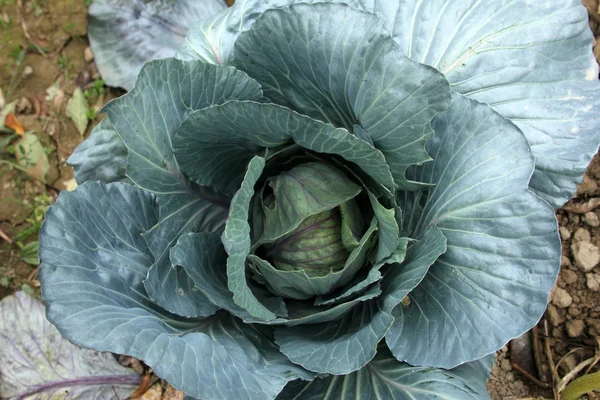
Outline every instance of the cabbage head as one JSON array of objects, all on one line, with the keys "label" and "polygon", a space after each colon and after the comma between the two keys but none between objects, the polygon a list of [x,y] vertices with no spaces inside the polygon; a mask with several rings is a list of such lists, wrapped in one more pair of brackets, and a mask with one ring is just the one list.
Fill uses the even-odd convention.
[{"label": "cabbage head", "polygon": [[151,61],[142,68],[133,90],[103,107],[107,116],[70,158],[80,187],[61,194],[47,214],[40,238],[41,282],[49,319],[67,339],[80,346],[137,357],[191,399],[217,400],[489,398],[485,388],[494,352],[535,325],[542,315],[559,270],[561,248],[554,211],[569,198],[598,145],[599,88],[585,9],[576,1],[381,0],[341,1],[239,0],[235,5],[192,27],[176,58]]}]

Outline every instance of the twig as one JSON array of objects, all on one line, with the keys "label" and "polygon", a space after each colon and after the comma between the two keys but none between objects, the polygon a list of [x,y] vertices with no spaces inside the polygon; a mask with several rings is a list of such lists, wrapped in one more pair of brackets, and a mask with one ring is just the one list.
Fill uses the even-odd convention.
[{"label": "twig", "polygon": [[578,365],[571,371],[564,376],[558,384],[556,389],[558,393],[562,392],[569,382],[575,378],[579,372],[581,372],[584,368],[593,363],[594,359],[595,358],[591,358],[584,361]]},{"label": "twig", "polygon": [[546,319],[544,319],[545,349],[546,357],[547,357],[550,368],[552,380],[553,393],[555,399],[559,399],[557,391],[556,393],[555,378],[556,370],[550,346],[550,338],[549,334],[548,323]]},{"label": "twig", "polygon": [[30,272],[32,273],[28,276],[27,280],[31,282],[35,280],[34,279],[39,271],[40,267],[38,264],[37,269],[36,267],[34,271]]},{"label": "twig", "polygon": [[540,387],[546,389],[550,388],[550,385],[547,383],[542,382],[542,381],[535,377],[515,363],[511,363],[512,367],[518,372],[523,375],[528,379]]},{"label": "twig", "polygon": [[534,355],[534,359],[538,375],[541,381],[547,380],[543,374],[542,350],[541,340],[540,338],[539,329],[537,325],[532,329],[532,344]]},{"label": "twig", "polygon": [[600,337],[596,337],[597,346],[596,347],[595,357],[593,358],[593,362],[588,368],[584,374],[584,375],[588,375],[593,367],[599,362],[600,362]]},{"label": "twig", "polygon": [[10,237],[6,231],[1,227],[0,228],[0,237],[10,244],[12,244],[15,242]]},{"label": "twig", "polygon": [[16,10],[17,8],[17,13],[25,36],[28,40],[31,45],[35,47],[38,52],[45,58],[47,57],[47,56],[43,49],[33,40],[28,31],[27,26],[23,17],[20,9],[22,6],[22,1],[18,0]]}]

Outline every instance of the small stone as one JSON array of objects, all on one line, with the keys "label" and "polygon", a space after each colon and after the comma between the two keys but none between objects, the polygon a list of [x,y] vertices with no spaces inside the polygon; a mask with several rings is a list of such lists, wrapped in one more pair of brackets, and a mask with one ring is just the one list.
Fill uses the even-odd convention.
[{"label": "small stone", "polygon": [[565,270],[567,269],[560,271],[560,276],[564,281],[567,285],[570,285],[576,282],[577,282],[578,278],[577,273],[571,270]]},{"label": "small stone", "polygon": [[574,237],[574,241],[579,242],[590,242],[591,240],[591,235],[589,231],[587,229],[583,228],[579,228],[575,233]]},{"label": "small stone", "polygon": [[571,213],[570,216],[570,221],[574,224],[579,224],[580,220],[580,219],[579,215],[575,214],[576,213]]},{"label": "small stone", "polygon": [[511,372],[507,372],[505,376],[505,379],[509,382],[513,382],[515,381],[515,377],[513,373]]},{"label": "small stone", "polygon": [[569,337],[574,338],[579,337],[583,333],[585,326],[584,321],[578,319],[574,319],[574,320],[567,321],[566,325],[567,333]]},{"label": "small stone", "polygon": [[570,259],[566,256],[562,255],[561,258],[561,267],[566,267],[571,265]]},{"label": "small stone", "polygon": [[577,265],[585,272],[590,272],[600,261],[600,249],[596,246],[592,244],[587,241],[576,242],[571,246],[572,253]]},{"label": "small stone", "polygon": [[573,317],[578,317],[580,314],[581,316],[581,311],[577,306],[573,305],[568,308],[568,314]]},{"label": "small stone", "polygon": [[571,233],[569,229],[564,226],[561,226],[559,230],[562,240],[565,241],[569,240],[571,237]]},{"label": "small stone", "polygon": [[20,114],[28,114],[32,112],[33,110],[33,106],[30,100],[26,97],[21,97],[21,98],[17,104],[16,109],[17,113]]},{"label": "small stone", "polygon": [[566,308],[570,306],[573,302],[572,298],[567,291],[561,288],[557,287],[553,290],[552,297],[552,304],[559,308]]},{"label": "small stone", "polygon": [[593,212],[586,212],[588,213],[584,214],[584,219],[585,223],[591,227],[596,227],[600,226],[600,220],[597,214]]},{"label": "small stone", "polygon": [[600,320],[596,318],[589,318],[585,321],[588,326],[590,331],[590,336],[598,336],[600,333]]},{"label": "small stone", "polygon": [[512,369],[512,367],[510,362],[508,359],[504,359],[502,360],[501,361],[500,366],[503,371],[511,371]]},{"label": "small stone", "polygon": [[94,56],[92,51],[90,47],[86,47],[86,48],[84,51],[84,60],[88,63],[92,62],[94,60]]},{"label": "small stone", "polygon": [[589,273],[585,275],[586,277],[586,282],[587,286],[591,291],[596,292],[600,291],[600,274],[595,274]]},{"label": "small stone", "polygon": [[557,307],[552,304],[549,304],[547,310],[550,321],[553,326],[559,326],[564,323],[565,319],[561,315]]},{"label": "small stone", "polygon": [[523,382],[519,380],[513,383],[513,385],[514,390],[518,393],[523,391],[524,389],[525,391],[525,386]]},{"label": "small stone", "polygon": [[22,74],[22,78],[26,78],[32,75],[34,71],[32,67],[28,65],[26,65],[23,70]]}]

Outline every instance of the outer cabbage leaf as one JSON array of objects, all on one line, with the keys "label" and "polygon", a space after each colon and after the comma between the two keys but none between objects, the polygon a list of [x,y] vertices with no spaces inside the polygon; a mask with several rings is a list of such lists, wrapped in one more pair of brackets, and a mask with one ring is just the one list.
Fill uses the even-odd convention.
[{"label": "outer cabbage leaf", "polygon": [[395,181],[402,188],[415,187],[403,177],[407,166],[431,160],[423,147],[432,134],[429,123],[438,112],[446,110],[450,104],[450,90],[443,75],[429,67],[415,63],[404,57],[375,14],[359,11],[343,4],[318,3],[314,4],[296,4],[286,8],[266,11],[249,30],[241,34],[235,44],[235,65],[260,82],[267,97],[276,103],[284,105],[306,115],[352,130],[358,124],[367,132],[375,147],[384,153]]},{"label": "outer cabbage leaf", "polygon": [[155,264],[150,270],[145,284],[151,298],[169,311],[189,317],[204,315],[197,307],[197,292],[192,291],[193,284],[183,269],[173,269],[168,258],[170,248],[174,245],[181,234],[196,231],[218,231],[223,229],[228,207],[228,200],[211,189],[199,187],[187,181],[174,156],[172,146],[172,138],[176,130],[192,111],[236,99],[258,99],[262,97],[260,86],[245,74],[233,68],[168,59],[149,62],[144,66],[134,90],[108,104],[102,110],[108,113],[114,129],[127,147],[127,177],[138,186],[157,195],[160,213],[160,221],[146,236],[155,258]]},{"label": "outer cabbage leaf", "polygon": [[2,343],[0,350],[0,391],[3,399],[41,400],[62,399],[68,398],[72,400],[114,400],[129,397],[140,384],[141,378],[134,370],[120,366],[112,354],[81,348],[68,342],[45,317],[45,308],[42,303],[26,293],[20,291],[4,298],[0,303],[0,336]]},{"label": "outer cabbage leaf", "polygon": [[[215,64],[230,64],[234,57],[234,44],[241,32],[249,29],[254,22],[268,9],[285,7],[300,1],[297,0],[236,0],[233,6],[212,17],[192,26],[180,48],[177,57],[183,60],[200,60],[204,62]],[[358,8],[362,8],[360,0],[331,0],[332,2],[348,4]],[[304,3],[314,3],[322,0],[299,0]]]},{"label": "outer cabbage leaf", "polygon": [[362,369],[349,375],[339,376],[331,376],[308,382],[296,381],[289,384],[277,398],[277,400],[334,400],[352,398],[364,400],[428,400],[434,398],[441,398],[449,400],[484,400],[490,398],[485,385],[491,369],[490,358],[493,364],[493,357],[487,357],[483,359],[462,365],[451,370],[436,369],[428,367],[414,367],[397,361],[386,348],[380,348],[376,357]]},{"label": "outer cabbage leaf", "polygon": [[198,21],[203,20],[226,8],[224,0],[205,0],[201,1],[187,0],[170,1],[165,0],[95,0],[89,9],[88,35],[98,68],[104,80],[108,85],[122,87],[128,90],[132,90],[136,78],[144,63],[155,59],[172,57],[182,41],[189,26]]},{"label": "outer cabbage leaf", "polygon": [[[531,190],[558,208],[571,197],[587,166],[598,148],[600,136],[596,130],[599,124],[600,88],[597,63],[591,51],[593,38],[588,25],[588,13],[579,0],[534,1],[526,0],[502,0],[491,2],[479,0],[454,1],[438,0],[425,1],[415,0],[392,1],[378,0],[362,0],[367,8],[376,10],[406,55],[416,61],[433,66],[445,74],[454,90],[476,100],[490,104],[497,111],[517,124],[526,135],[536,159],[536,168],[530,183]],[[548,25],[560,28],[547,30]]]},{"label": "outer cabbage leaf", "polygon": [[107,183],[119,181],[124,182],[130,181],[126,176],[127,152],[126,147],[112,127],[109,118],[105,117],[92,131],[89,137],[77,147],[67,161],[68,164],[74,167],[74,175],[77,183],[81,184],[86,181],[93,181],[97,180]]},{"label": "outer cabbage leaf", "polygon": [[433,265],[420,285],[409,294],[410,305],[397,307],[394,311],[395,321],[385,340],[397,358],[408,363],[450,368],[493,352],[511,339],[520,335],[535,325],[545,310],[548,296],[558,274],[561,248],[554,211],[550,205],[529,191],[528,184],[535,163],[526,139],[516,126],[485,105],[456,94],[453,98],[453,107],[434,121],[436,136],[427,146],[435,161],[417,170],[422,180],[437,185],[430,191],[415,233],[418,238],[427,227],[437,226],[447,239],[447,250]]},{"label": "outer cabbage leaf", "polygon": [[131,185],[116,183],[106,185],[88,182],[71,192],[63,192],[48,213],[42,231],[40,246],[42,293],[48,305],[47,317],[69,341],[81,346],[133,356],[142,359],[160,376],[177,388],[197,398],[219,400],[226,398],[237,398],[261,400],[274,398],[288,381],[298,378],[310,380],[313,376],[288,361],[263,334],[252,326],[241,322],[224,311],[205,319],[182,318],[165,311],[148,298],[143,282],[153,256],[141,235],[157,221],[154,196]]}]

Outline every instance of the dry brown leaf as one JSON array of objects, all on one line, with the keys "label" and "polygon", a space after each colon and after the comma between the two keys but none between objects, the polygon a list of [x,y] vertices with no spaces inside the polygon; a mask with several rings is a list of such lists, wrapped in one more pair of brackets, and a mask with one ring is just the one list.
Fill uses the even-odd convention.
[{"label": "dry brown leaf", "polygon": [[72,179],[64,181],[63,184],[65,190],[69,191],[73,191],[78,186],[75,179],[73,177]]},{"label": "dry brown leaf", "polygon": [[[151,400],[155,399],[152,394],[153,389],[157,386],[156,384],[151,387],[151,377],[148,373],[142,377],[142,379],[137,389],[131,394],[130,399],[136,399]],[[156,400],[160,400],[162,395],[162,390],[159,384],[158,387],[160,391]],[[146,398],[147,393],[151,393],[147,396],[151,396]]]},{"label": "dry brown leaf", "polygon": [[183,400],[184,398],[184,393],[180,391],[177,390],[170,385],[167,384],[166,389],[163,395],[162,400]]},{"label": "dry brown leaf", "polygon": [[132,394],[131,399],[148,400],[161,400],[162,398],[162,388],[160,384],[161,383],[156,383],[149,389],[140,397],[134,397]]},{"label": "dry brown leaf", "polygon": [[16,116],[13,112],[9,112],[6,117],[3,125],[12,130],[18,135],[23,136],[23,135],[25,131],[22,125],[19,121]]}]

